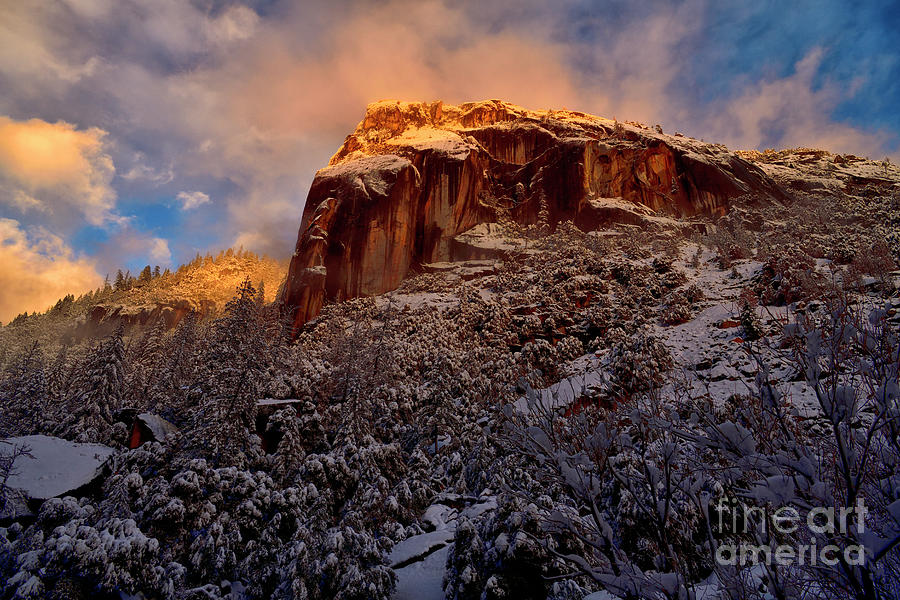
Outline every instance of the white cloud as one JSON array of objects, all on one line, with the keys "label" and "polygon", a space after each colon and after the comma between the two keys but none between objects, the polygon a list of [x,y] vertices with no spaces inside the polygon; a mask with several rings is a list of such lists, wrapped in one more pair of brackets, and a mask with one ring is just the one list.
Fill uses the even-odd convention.
[{"label": "white cloud", "polygon": [[225,10],[222,14],[207,22],[207,35],[214,44],[225,44],[250,38],[256,32],[260,17],[250,8],[239,5],[233,5]]},{"label": "white cloud", "polygon": [[99,285],[102,281],[92,260],[75,255],[62,239],[41,228],[35,228],[27,231],[23,229],[18,221],[0,217],[0,321],[7,322],[23,311],[43,311],[61,297],[69,293],[81,293]]},{"label": "white cloud", "polygon": [[886,134],[865,132],[855,127],[832,120],[829,113],[842,101],[853,95],[853,86],[843,87],[827,79],[817,87],[814,82],[825,53],[823,48],[814,48],[794,65],[794,73],[781,78],[771,78],[747,85],[741,94],[718,107],[714,118],[707,123],[709,136],[737,148],[759,148],[765,145],[780,147],[810,147],[826,149],[836,152],[853,153],[879,158],[883,156],[888,140]]},{"label": "white cloud", "polygon": [[156,263],[169,263],[171,260],[171,252],[168,245],[168,241],[162,238],[154,237],[149,240],[149,256],[152,261]]},{"label": "white cloud", "polygon": [[188,192],[186,191],[182,191],[177,194],[175,199],[182,203],[182,210],[186,211],[191,210],[205,204],[211,203],[210,197],[205,193],[197,191]]}]

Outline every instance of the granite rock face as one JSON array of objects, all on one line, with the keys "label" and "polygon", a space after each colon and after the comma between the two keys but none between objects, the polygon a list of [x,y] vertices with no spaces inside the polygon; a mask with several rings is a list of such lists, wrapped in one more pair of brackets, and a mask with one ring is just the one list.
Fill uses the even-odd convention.
[{"label": "granite rock face", "polygon": [[451,106],[441,102],[423,103],[381,102],[370,105],[362,122],[315,178],[307,200],[295,250],[280,301],[292,314],[296,328],[317,315],[325,301],[379,294],[396,288],[411,269],[421,264],[453,260],[453,238],[479,224],[495,222],[501,213],[522,224],[535,223],[543,206],[551,225],[569,219],[586,231],[611,224],[605,198],[628,203],[657,214],[679,217],[725,212],[730,198],[750,193],[782,199],[783,191],[759,169],[726,149],[687,138],[662,135],[642,127],[618,124],[611,120],[571,111],[532,111],[501,101],[494,100]]}]

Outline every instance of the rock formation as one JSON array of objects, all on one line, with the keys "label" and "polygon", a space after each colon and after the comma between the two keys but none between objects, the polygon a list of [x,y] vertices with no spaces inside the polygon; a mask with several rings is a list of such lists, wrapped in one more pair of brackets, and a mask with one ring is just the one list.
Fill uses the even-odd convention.
[{"label": "rock formation", "polygon": [[725,148],[577,112],[565,111],[532,111],[498,100],[450,106],[441,102],[425,103],[380,102],[368,106],[364,119],[315,178],[307,198],[296,247],[280,300],[298,327],[318,314],[324,302],[382,293],[396,288],[412,267],[455,258],[453,238],[479,224],[497,221],[501,214],[523,224],[536,223],[542,212],[550,225],[569,219],[586,231],[609,223],[623,204],[638,207],[646,213],[681,217],[725,212],[729,199],[750,192],[778,198],[784,194],[760,169]]}]

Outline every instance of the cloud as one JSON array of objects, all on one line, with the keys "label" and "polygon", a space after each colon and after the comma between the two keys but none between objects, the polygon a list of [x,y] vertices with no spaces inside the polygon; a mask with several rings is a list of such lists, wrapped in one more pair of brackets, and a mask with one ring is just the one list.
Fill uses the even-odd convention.
[{"label": "cloud", "polygon": [[46,17],[59,16],[65,12],[59,6],[47,5],[42,8],[43,14],[38,17],[23,3],[5,2],[0,4],[0,47],[5,49],[0,55],[0,72],[14,76],[31,90],[58,90],[62,86],[71,85],[95,73],[100,63],[99,58],[91,54],[84,55],[65,51],[66,35],[54,26],[48,30],[48,26],[57,22]]},{"label": "cloud", "polygon": [[197,191],[190,192],[182,191],[177,194],[175,199],[182,203],[182,210],[187,211],[211,202],[210,197],[205,193]]},{"label": "cloud", "polygon": [[207,35],[211,42],[218,45],[224,45],[249,38],[254,34],[259,22],[259,17],[252,9],[241,5],[234,5],[227,8],[223,13],[207,22]]},{"label": "cloud", "polygon": [[69,293],[81,293],[99,285],[102,281],[92,260],[77,256],[59,237],[39,228],[28,231],[23,230],[18,221],[0,217],[0,321],[7,322],[23,311],[43,311],[61,297]]},{"label": "cloud", "polygon": [[[313,175],[360,120],[367,102],[388,98],[458,102],[498,97],[534,108],[571,108],[624,119],[641,120],[745,149],[769,145],[822,145],[840,151],[874,155],[889,139],[834,120],[831,115],[848,92],[836,93],[837,84],[820,87],[821,61],[814,56],[792,73],[755,82],[739,79],[719,98],[699,100],[683,81],[692,61],[705,60],[696,54],[710,24],[709,4],[696,0],[631,10],[622,23],[611,23],[601,12],[578,23],[595,31],[581,39],[571,32],[573,2],[554,10],[527,3],[514,19],[495,5],[496,14],[486,14],[465,3],[392,1],[373,7],[352,3],[339,13],[312,9],[287,11],[259,23],[237,52],[168,79],[169,93],[185,101],[176,103],[183,126],[195,139],[180,163],[187,172],[229,178],[239,189],[221,199],[228,218],[227,227],[238,244],[274,254],[283,254],[292,248],[304,196]],[[782,132],[773,142],[771,130]]]},{"label": "cloud", "polygon": [[838,152],[856,153],[880,159],[887,151],[889,136],[883,132],[867,132],[855,127],[832,120],[829,114],[843,100],[853,96],[855,85],[846,86],[829,79],[816,86],[815,81],[825,54],[825,48],[813,48],[794,65],[794,72],[786,77],[765,79],[749,85],[738,95],[728,100],[716,113],[716,118],[708,122],[710,134],[730,145],[741,148],[788,147],[806,147],[823,148]]},{"label": "cloud", "polygon": [[150,241],[148,253],[151,260],[157,263],[169,263],[171,260],[171,252],[168,245],[168,241],[162,238],[152,237]]},{"label": "cloud", "polygon": [[97,267],[100,272],[108,274],[114,273],[118,269],[124,269],[126,265],[131,264],[171,265],[172,257],[168,239],[135,229],[128,224],[98,246],[97,257]]},{"label": "cloud", "polygon": [[105,131],[97,128],[78,130],[75,125],[63,122],[51,123],[38,119],[18,121],[0,115],[0,200],[22,212],[37,210],[57,216],[59,221],[70,220],[73,210],[94,226],[122,220],[115,212],[116,194],[111,184],[115,171],[112,160],[104,148]]}]

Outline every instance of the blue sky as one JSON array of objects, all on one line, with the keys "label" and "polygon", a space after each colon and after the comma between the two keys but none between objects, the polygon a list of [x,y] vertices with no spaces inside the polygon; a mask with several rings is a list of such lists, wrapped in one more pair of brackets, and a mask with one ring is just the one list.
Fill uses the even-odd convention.
[{"label": "blue sky", "polygon": [[367,102],[388,98],[457,102],[498,97],[533,108],[570,108],[622,119],[662,124],[664,128],[738,148],[813,146],[875,157],[900,158],[900,55],[897,32],[900,8],[896,2],[774,1],[738,2],[531,1],[449,2],[390,0],[375,2],[236,2],[216,0],[60,0],[44,3],[3,3],[0,14],[0,132],[0,278],[0,321],[21,310],[40,309],[64,290],[89,287],[120,266],[137,270],[147,263],[173,267],[199,253],[236,244],[281,257],[291,254],[309,182],[362,116]]}]

